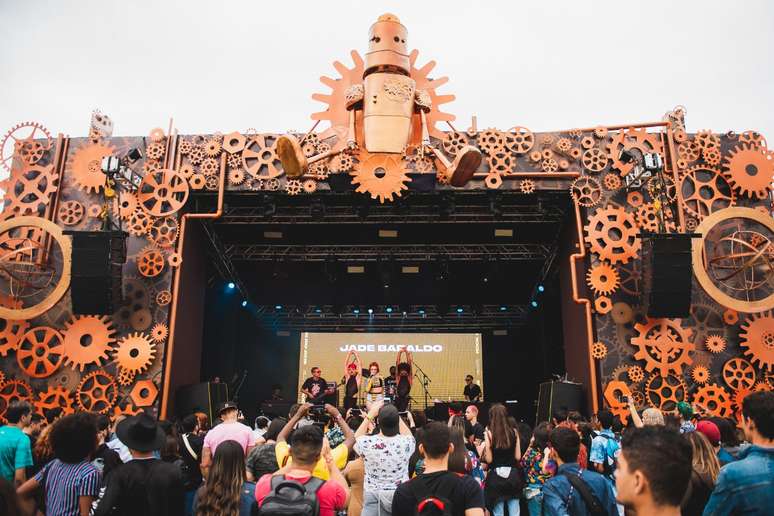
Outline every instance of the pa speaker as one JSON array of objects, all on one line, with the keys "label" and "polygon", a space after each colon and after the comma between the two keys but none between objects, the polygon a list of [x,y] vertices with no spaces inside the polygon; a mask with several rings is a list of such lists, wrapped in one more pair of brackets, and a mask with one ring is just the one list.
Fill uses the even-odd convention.
[{"label": "pa speaker", "polygon": [[692,281],[691,246],[692,234],[668,234],[652,234],[643,239],[644,294],[648,305],[647,316],[655,318],[684,318],[690,315]]},{"label": "pa speaker", "polygon": [[196,412],[202,412],[208,415],[211,424],[218,416],[217,411],[222,403],[228,400],[228,386],[224,383],[215,383],[204,382],[180,387],[175,392],[174,412],[180,419]]},{"label": "pa speaker", "polygon": [[567,412],[573,411],[584,412],[584,397],[582,388],[580,384],[568,382],[552,382],[541,383],[539,390],[536,420],[536,424],[545,421],[550,421],[551,417],[559,410]]},{"label": "pa speaker", "polygon": [[71,289],[72,308],[74,314],[103,315],[111,315],[120,304],[122,293],[122,267],[126,259],[126,232],[120,231],[68,231],[64,233],[72,236]]}]

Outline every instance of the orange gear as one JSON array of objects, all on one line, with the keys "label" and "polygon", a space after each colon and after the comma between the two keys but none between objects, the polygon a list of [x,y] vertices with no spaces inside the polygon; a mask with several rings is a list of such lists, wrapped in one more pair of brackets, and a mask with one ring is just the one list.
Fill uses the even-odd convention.
[{"label": "orange gear", "polygon": [[592,178],[585,176],[574,180],[571,186],[571,195],[575,203],[584,207],[591,207],[597,205],[601,199],[602,193],[599,182]]},{"label": "orange gear", "polygon": [[115,360],[122,369],[136,374],[140,374],[146,371],[153,361],[156,354],[156,347],[149,337],[141,333],[132,333],[119,340],[114,352]]},{"label": "orange gear", "polygon": [[595,308],[596,312],[603,315],[609,313],[612,309],[612,302],[610,298],[606,296],[600,296],[595,299]]},{"label": "orange gear", "polygon": [[503,133],[505,140],[505,147],[515,154],[526,154],[531,150],[535,142],[534,134],[528,129],[520,126],[516,126]]},{"label": "orange gear", "polygon": [[[195,169],[193,165],[188,163],[179,165],[178,171],[183,178],[191,180],[190,179],[195,173]],[[193,188],[193,184],[189,186]],[[190,180],[189,183],[190,184]]]},{"label": "orange gear", "polygon": [[645,360],[645,370],[650,372],[657,368],[662,377],[666,377],[671,371],[680,376],[682,365],[690,365],[693,361],[690,355],[695,349],[695,345],[689,340],[693,332],[691,328],[682,328],[678,319],[657,319],[647,318],[646,323],[638,323],[633,326],[639,334],[631,339],[631,344],[638,347],[638,351],[633,355],[636,360]]},{"label": "orange gear", "polygon": [[151,246],[147,246],[137,255],[136,260],[137,267],[140,273],[141,274],[146,277],[155,277],[163,272],[165,264],[165,259],[161,251]]},{"label": "orange gear", "polygon": [[[36,122],[24,122],[15,125],[5,134],[0,142],[0,165],[9,173],[12,168],[14,154],[20,154],[27,164],[35,161],[27,155],[25,147],[29,144],[35,144],[45,136],[45,142],[40,142],[43,151],[50,150],[52,142],[50,133],[43,125]],[[41,135],[40,139],[37,134]]]},{"label": "orange gear", "polygon": [[179,172],[169,169],[160,169],[145,176],[140,184],[137,194],[140,207],[149,214],[158,217],[172,215],[185,205],[189,194],[189,186],[187,181]]},{"label": "orange gear", "polygon": [[112,416],[114,420],[121,416],[131,416],[138,415],[144,411],[134,406],[131,400],[127,400],[117,403],[113,409]]},{"label": "orange gear", "polygon": [[57,417],[74,413],[74,402],[72,392],[60,386],[49,386],[45,392],[41,392],[37,393],[38,399],[34,401],[35,412],[46,419],[51,424]]},{"label": "orange gear", "polygon": [[477,145],[482,152],[490,156],[505,149],[505,137],[503,133],[498,130],[493,128],[489,128],[479,133],[477,137]]},{"label": "orange gear", "polygon": [[715,384],[706,384],[698,389],[694,396],[694,403],[703,409],[712,416],[721,417],[731,417],[733,413],[731,397],[725,389]]},{"label": "orange gear", "polygon": [[718,354],[722,352],[726,349],[726,340],[723,336],[719,335],[707,335],[705,342],[705,348],[709,351],[715,354]]},{"label": "orange gear", "polygon": [[53,328],[40,326],[27,331],[19,342],[16,355],[18,366],[29,376],[35,378],[45,378],[51,376],[60,366],[63,360],[63,339],[61,334]]},{"label": "orange gear", "polygon": [[660,153],[663,157],[663,151],[661,143],[656,135],[652,134],[648,134],[645,128],[630,128],[625,131],[620,131],[612,137],[612,141],[608,144],[607,148],[609,157],[612,161],[612,167],[619,171],[619,175],[623,177],[627,176],[636,164],[636,160],[632,160],[627,163],[621,162],[621,151],[636,149],[643,153]]},{"label": "orange gear", "polygon": [[659,219],[658,212],[652,203],[646,203],[639,207],[636,212],[636,216],[639,227],[644,231],[654,232],[658,232],[659,228]]},{"label": "orange gear", "polygon": [[68,226],[77,225],[82,221],[85,214],[85,207],[79,202],[74,200],[70,200],[62,203],[57,210],[58,220],[63,224]]},{"label": "orange gear", "polygon": [[352,185],[358,185],[355,192],[370,194],[372,199],[379,199],[382,204],[387,200],[393,201],[393,195],[402,196],[402,190],[407,190],[406,182],[411,180],[406,173],[405,164],[399,156],[388,154],[371,154],[363,150],[359,156],[359,163],[350,174],[353,178]]},{"label": "orange gear", "polygon": [[245,172],[240,168],[235,168],[230,170],[228,174],[228,180],[230,184],[235,185],[239,185],[243,183],[245,179]]},{"label": "orange gear", "polygon": [[147,234],[151,226],[151,218],[147,213],[138,207],[133,212],[129,217],[128,224],[128,232],[134,236],[141,237]]},{"label": "orange gear", "polygon": [[631,397],[632,395],[630,388],[622,381],[614,380],[607,383],[603,395],[609,406],[612,413],[621,419],[624,423],[628,414],[628,409],[626,404],[620,401],[621,397]]},{"label": "orange gear", "polygon": [[552,173],[550,172],[555,172],[558,170],[559,166],[556,160],[552,158],[542,159],[541,165],[541,169],[545,172]]},{"label": "orange gear", "polygon": [[303,188],[302,184],[300,180],[292,179],[287,179],[285,186],[285,190],[288,195],[293,196],[297,195],[301,192]]},{"label": "orange gear", "polygon": [[609,173],[604,176],[603,183],[607,190],[615,191],[621,188],[622,184],[620,177],[614,173]]},{"label": "orange gear", "polygon": [[630,305],[624,302],[616,302],[613,306],[611,312],[611,317],[615,323],[621,325],[626,324],[632,321],[633,317],[633,310]]},{"label": "orange gear", "polygon": [[695,365],[691,371],[691,376],[694,381],[698,384],[704,384],[708,382],[710,378],[710,374],[709,370],[706,366],[700,365]]},{"label": "orange gear", "polygon": [[687,169],[680,179],[680,190],[682,194],[685,208],[688,212],[699,220],[714,212],[734,205],[736,201],[735,194],[725,177],[718,170],[708,166],[701,165]]},{"label": "orange gear", "polygon": [[732,358],[724,364],[722,372],[725,383],[734,390],[739,390],[743,388],[749,389],[754,386],[756,379],[756,373],[749,361],[740,358]]},{"label": "orange gear", "polygon": [[730,309],[725,310],[723,314],[723,319],[726,324],[731,325],[736,325],[739,320],[738,312],[736,310],[728,308]]},{"label": "orange gear", "polygon": [[701,153],[701,147],[694,141],[685,141],[680,143],[678,147],[678,156],[686,162],[690,162],[694,161],[698,159]]},{"label": "orange gear", "polygon": [[308,179],[303,181],[302,185],[304,192],[309,193],[314,193],[317,189],[317,183],[318,182],[313,179]]},{"label": "orange gear", "polygon": [[146,146],[146,155],[147,159],[155,162],[159,161],[164,157],[165,151],[165,146],[161,143],[151,143]]},{"label": "orange gear", "polygon": [[591,217],[585,229],[590,243],[591,251],[599,255],[601,259],[609,261],[613,264],[620,263],[627,263],[636,256],[640,249],[641,241],[638,235],[639,231],[633,215],[621,208],[611,207],[597,209]]},{"label": "orange gear", "polygon": [[135,373],[127,370],[119,366],[118,371],[117,381],[119,385],[123,386],[127,386],[131,385],[134,381],[135,377]]},{"label": "orange gear", "polygon": [[719,148],[712,148],[704,150],[702,153],[705,163],[711,166],[716,166],[720,164],[722,156]]},{"label": "orange gear", "polygon": [[110,145],[99,143],[87,143],[78,148],[73,154],[69,162],[69,175],[80,190],[90,193],[100,193],[106,184],[106,176],[102,171],[101,167],[103,158],[114,154],[115,148]]},{"label": "orange gear", "polygon": [[711,130],[700,130],[695,134],[694,140],[699,147],[700,147],[702,151],[706,151],[710,149],[716,149],[720,147],[720,141],[719,137],[711,132]]},{"label": "orange gear", "polygon": [[751,314],[741,326],[740,339],[740,346],[745,350],[744,355],[749,356],[752,363],[757,365],[760,369],[766,369],[770,371],[774,370],[774,318],[771,311],[758,314]]},{"label": "orange gear", "polygon": [[645,376],[643,369],[639,366],[635,366],[628,367],[628,376],[631,381],[635,383],[643,382]]},{"label": "orange gear", "polygon": [[152,129],[149,134],[149,137],[152,142],[157,142],[155,143],[162,142],[165,138],[165,134],[162,128],[157,127],[157,128]]},{"label": "orange gear", "polygon": [[646,382],[645,393],[648,404],[662,411],[669,412],[676,410],[678,403],[686,399],[687,388],[681,377],[670,374],[663,377],[657,373],[653,373]]},{"label": "orange gear", "polygon": [[275,178],[282,174],[283,170],[282,165],[276,150],[277,135],[269,134],[257,135],[249,140],[242,152],[242,166],[249,175],[256,179],[268,179]]},{"label": "orange gear", "polygon": [[536,185],[534,181],[530,179],[525,179],[520,182],[519,187],[520,191],[525,194],[529,194],[534,193]]},{"label": "orange gear", "polygon": [[33,395],[32,387],[25,381],[11,379],[13,380],[6,380],[0,388],[0,420],[5,421],[5,413],[10,404],[14,401],[32,401]]},{"label": "orange gear", "polygon": [[764,150],[756,148],[749,144],[741,144],[730,151],[724,163],[725,173],[729,183],[743,195],[754,197],[761,200],[767,198],[772,189],[772,175],[774,175],[774,162]]},{"label": "orange gear", "polygon": [[206,155],[211,158],[216,157],[220,155],[223,148],[221,141],[215,138],[209,138],[205,143],[203,147]]},{"label": "orange gear", "polygon": [[467,138],[462,132],[450,131],[445,133],[442,143],[443,148],[445,152],[451,155],[454,155],[465,146],[469,144]]},{"label": "orange gear", "polygon": [[486,159],[490,172],[495,172],[501,174],[508,174],[512,172],[515,164],[515,157],[508,151],[504,147],[493,151]]},{"label": "orange gear", "polygon": [[171,292],[168,290],[162,290],[157,294],[156,299],[156,303],[160,306],[164,306],[168,305],[171,301]]},{"label": "orange gear", "polygon": [[131,390],[130,397],[137,407],[144,407],[151,406],[157,397],[158,395],[158,389],[152,380],[139,380]]},{"label": "orange gear", "polygon": [[[0,317],[0,356],[6,357],[9,351],[17,349],[20,340],[30,326],[29,320],[11,320]],[[0,294],[0,306],[13,309],[18,309],[22,308],[22,304],[21,300],[12,298],[12,297]]]},{"label": "orange gear", "polygon": [[86,365],[95,364],[100,365],[101,360],[107,358],[115,339],[115,331],[111,320],[106,316],[84,315],[86,316],[76,316],[65,324],[65,328],[62,332],[64,361],[66,365],[71,365],[73,369],[79,368],[82,373]]},{"label": "orange gear", "polygon": [[129,320],[129,324],[134,330],[139,331],[143,331],[147,329],[152,322],[152,317],[149,308],[142,308],[135,311],[130,315]]},{"label": "orange gear", "polygon": [[755,131],[743,131],[739,136],[739,143],[748,143],[755,147],[760,147],[767,148],[767,143],[765,138],[759,133]]},{"label": "orange gear", "polygon": [[603,139],[603,138],[607,137],[608,133],[607,127],[599,126],[595,128],[594,129],[594,136],[599,139]]},{"label": "orange gear", "polygon": [[155,219],[150,227],[148,234],[153,243],[162,248],[170,248],[175,244],[178,233],[178,223],[176,219],[172,217],[162,217]]},{"label": "orange gear", "polygon": [[329,171],[336,173],[345,172],[349,172],[352,168],[354,164],[354,160],[350,154],[342,152],[331,159],[329,166]]},{"label": "orange gear", "polygon": [[592,267],[587,273],[587,282],[591,289],[597,294],[608,295],[614,292],[619,287],[619,275],[615,268],[601,261],[600,263]]},{"label": "orange gear", "polygon": [[598,359],[602,359],[606,357],[608,352],[608,348],[604,343],[600,342],[596,342],[592,344],[592,349],[591,353],[593,358]]},{"label": "orange gear", "polygon": [[168,334],[168,328],[166,324],[162,323],[156,323],[151,329],[151,337],[154,341],[158,343],[163,342],[167,338]]},{"label": "orange gear", "polygon": [[642,193],[636,190],[628,193],[627,198],[627,203],[632,207],[637,208],[642,205],[644,201],[644,197]]},{"label": "orange gear", "polygon": [[182,262],[182,257],[179,253],[175,252],[173,252],[168,256],[167,261],[170,266],[171,267],[175,268],[180,266]]},{"label": "orange gear", "polygon": [[7,219],[9,215],[21,216],[28,215],[42,215],[42,208],[48,205],[52,195],[57,189],[59,177],[51,164],[47,166],[22,164],[22,166],[14,168],[8,178],[4,181],[0,181],[0,186],[5,192],[5,204],[0,203],[0,208]]},{"label": "orange gear", "polygon": [[101,370],[97,370],[84,376],[79,385],[76,391],[76,402],[79,408],[83,411],[107,414],[116,401],[118,394],[118,387],[113,376]]}]

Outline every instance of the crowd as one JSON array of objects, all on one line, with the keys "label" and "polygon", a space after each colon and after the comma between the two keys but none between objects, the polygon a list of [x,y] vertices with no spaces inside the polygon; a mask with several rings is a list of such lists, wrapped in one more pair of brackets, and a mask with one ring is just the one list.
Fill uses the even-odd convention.
[{"label": "crowd", "polygon": [[51,516],[119,515],[150,516],[194,514],[204,516],[294,515],[405,516],[430,514],[464,516],[536,515],[771,514],[774,509],[774,392],[754,392],[744,399],[739,422],[696,414],[688,404],[680,404],[678,414],[663,414],[652,407],[641,413],[632,407],[628,425],[602,409],[589,422],[576,412],[559,411],[533,429],[512,419],[500,403],[489,407],[487,426],[481,425],[475,404],[445,421],[427,421],[423,413],[400,412],[395,405],[375,401],[367,411],[350,410],[344,415],[335,406],[294,405],[287,419],[259,417],[253,428],[243,423],[236,403],[224,403],[214,426],[199,415],[191,415],[174,424],[142,414],[111,421],[105,416],[81,412],[61,417],[49,426],[34,416],[28,402],[13,402],[6,411],[7,425],[0,427],[0,515],[44,514]]}]

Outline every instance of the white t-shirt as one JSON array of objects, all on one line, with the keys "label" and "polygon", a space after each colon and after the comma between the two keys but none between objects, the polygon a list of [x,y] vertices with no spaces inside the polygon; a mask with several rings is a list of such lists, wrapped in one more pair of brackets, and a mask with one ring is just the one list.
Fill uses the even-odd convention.
[{"label": "white t-shirt", "polygon": [[364,458],[365,473],[364,491],[394,490],[401,483],[409,480],[408,469],[409,460],[415,448],[415,438],[411,435],[403,435],[399,434],[392,437],[386,437],[379,435],[357,437],[354,450]]}]

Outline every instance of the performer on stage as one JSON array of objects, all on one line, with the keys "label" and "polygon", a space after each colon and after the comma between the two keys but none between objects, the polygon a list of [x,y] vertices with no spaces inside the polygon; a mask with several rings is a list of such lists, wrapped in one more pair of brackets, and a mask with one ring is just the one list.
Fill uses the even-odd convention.
[{"label": "performer on stage", "polygon": [[478,385],[473,383],[473,376],[468,374],[465,378],[464,396],[465,400],[470,402],[477,403],[480,401],[481,393],[481,389]]},{"label": "performer on stage", "polygon": [[[345,384],[345,388],[343,404],[345,412],[352,408],[356,407],[358,403],[358,396],[362,379],[362,368],[360,358],[356,352],[353,350],[347,353],[345,360],[345,375],[341,382]],[[350,362],[350,357],[354,360]]]},{"label": "performer on stage", "polygon": [[321,377],[321,370],[318,366],[311,369],[312,377],[306,379],[302,385],[301,391],[306,397],[306,402],[315,404],[319,404],[324,401],[324,397],[332,393],[334,391],[328,389],[326,380]]},{"label": "performer on stage", "polygon": [[[404,349],[399,351],[396,359],[397,379],[397,383],[396,396],[394,402],[399,411],[403,412],[408,409],[410,391],[413,380],[413,367],[412,369],[413,359],[411,353]],[[405,360],[401,362],[401,355],[405,355]]]},{"label": "performer on stage", "polygon": [[374,401],[383,401],[384,397],[384,380],[380,373],[379,363],[373,361],[369,366],[370,376],[366,384],[366,405],[368,409]]}]

